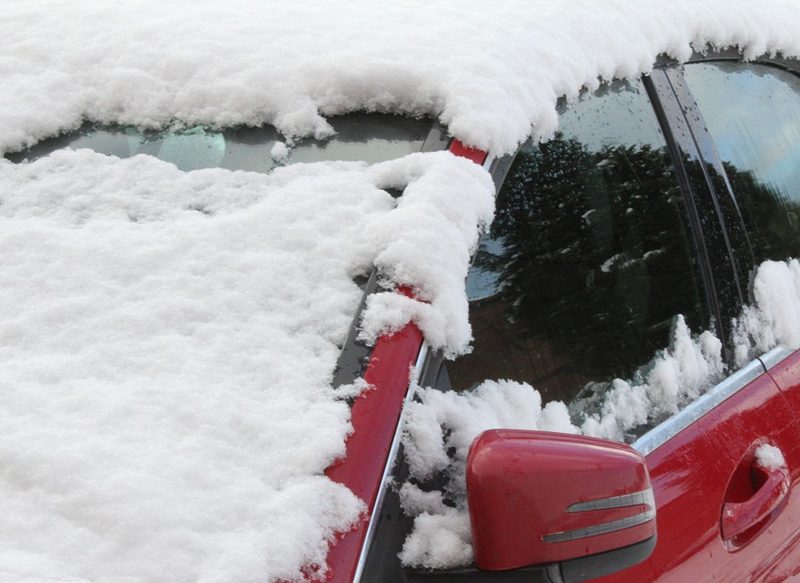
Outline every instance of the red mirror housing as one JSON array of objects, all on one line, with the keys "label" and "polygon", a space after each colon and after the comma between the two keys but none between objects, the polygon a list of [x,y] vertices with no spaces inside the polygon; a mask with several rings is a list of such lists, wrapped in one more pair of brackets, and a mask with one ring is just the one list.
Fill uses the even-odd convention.
[{"label": "red mirror housing", "polygon": [[566,561],[618,549],[646,541],[656,534],[655,507],[648,471],[643,456],[627,445],[593,438],[548,432],[517,430],[490,430],[481,434],[472,444],[467,461],[467,490],[476,566],[486,570],[507,570],[531,565]]}]

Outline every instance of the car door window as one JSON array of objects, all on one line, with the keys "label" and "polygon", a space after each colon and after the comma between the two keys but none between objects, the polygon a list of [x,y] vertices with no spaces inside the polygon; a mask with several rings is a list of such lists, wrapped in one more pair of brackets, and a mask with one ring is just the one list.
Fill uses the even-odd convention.
[{"label": "car door window", "polygon": [[757,264],[766,259],[779,260],[798,255],[800,251],[800,77],[790,72],[762,64],[720,61],[685,65],[684,76],[697,101],[708,129],[715,141],[742,214]]},{"label": "car door window", "polygon": [[691,328],[699,332],[708,324],[691,235],[687,225],[684,200],[676,180],[666,143],[641,82],[616,82],[560,111],[560,131],[547,143],[523,145],[498,196],[496,218],[476,257],[467,282],[474,339],[473,352],[448,366],[452,386],[463,390],[489,379],[507,378],[530,383],[547,399],[569,400],[588,383],[628,377],[668,344],[675,317],[681,313]]}]

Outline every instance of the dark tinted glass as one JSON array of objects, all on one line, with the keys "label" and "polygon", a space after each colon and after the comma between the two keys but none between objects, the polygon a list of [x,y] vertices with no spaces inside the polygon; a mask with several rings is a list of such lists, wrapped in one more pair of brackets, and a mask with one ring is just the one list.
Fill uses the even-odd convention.
[{"label": "dark tinted glass", "polygon": [[561,111],[560,131],[546,144],[526,144],[516,159],[499,194],[496,220],[477,254],[468,281],[474,339],[474,352],[448,366],[453,387],[464,389],[488,378],[506,378],[529,382],[548,398],[571,399],[586,383],[628,377],[669,343],[669,335],[675,316],[682,313],[696,330],[705,324],[691,240],[685,221],[684,202],[673,174],[672,163],[652,109],[641,84],[616,83]]},{"label": "dark tinted glass", "polygon": [[[65,147],[93,149],[98,152],[124,158],[138,154],[147,154],[172,163],[184,170],[214,167],[263,172],[268,172],[277,165],[270,154],[274,145],[284,139],[273,127],[241,128],[219,131],[198,126],[181,131],[159,132],[143,132],[133,128],[107,128],[89,127],[42,142],[23,152],[7,155],[13,162],[38,158]],[[290,147],[285,163],[331,160],[362,160],[372,163],[392,159],[420,150],[431,126],[430,120],[380,114],[351,114],[330,119],[337,134],[326,140],[305,139]]]},{"label": "dark tinted glass", "polygon": [[716,144],[737,199],[757,261],[768,259],[782,259],[800,254],[800,78],[791,73],[766,65],[729,62],[713,62],[687,65],[685,69],[685,77],[699,105],[703,117]]}]

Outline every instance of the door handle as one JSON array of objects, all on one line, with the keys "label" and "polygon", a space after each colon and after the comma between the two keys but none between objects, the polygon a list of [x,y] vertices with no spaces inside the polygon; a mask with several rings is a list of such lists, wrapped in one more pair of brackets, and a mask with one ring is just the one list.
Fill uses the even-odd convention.
[{"label": "door handle", "polygon": [[758,490],[746,501],[734,503],[730,502],[725,503],[723,507],[721,526],[722,536],[724,540],[729,540],[743,533],[757,524],[777,508],[786,496],[789,490],[789,477],[786,468],[766,469],[757,466],[757,471],[766,472],[767,478]]}]

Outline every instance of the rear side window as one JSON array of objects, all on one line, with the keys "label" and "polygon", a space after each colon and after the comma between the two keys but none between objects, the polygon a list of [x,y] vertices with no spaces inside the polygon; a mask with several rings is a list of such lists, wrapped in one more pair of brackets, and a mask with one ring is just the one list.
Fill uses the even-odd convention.
[{"label": "rear side window", "polygon": [[171,163],[186,171],[204,168],[218,167],[234,170],[269,172],[278,164],[329,160],[364,161],[372,163],[393,159],[411,153],[420,151],[432,125],[430,120],[408,118],[395,115],[358,113],[331,118],[330,122],[336,133],[326,140],[304,139],[287,148],[281,135],[271,126],[233,128],[222,130],[199,126],[161,132],[145,131],[130,127],[104,127],[90,126],[42,142],[23,152],[6,155],[8,159],[17,162],[35,159],[62,148],[88,148],[101,153],[124,158],[139,154],[150,155]]},{"label": "rear side window", "polygon": [[766,65],[729,62],[711,62],[687,65],[684,72],[689,86],[697,101],[710,133],[714,139],[736,197],[758,263],[766,259],[780,260],[789,257],[797,257],[800,252],[800,77],[786,71]]},{"label": "rear side window", "polygon": [[547,143],[525,145],[517,157],[498,196],[497,216],[488,237],[482,242],[466,284],[471,297],[470,314],[474,337],[474,352],[448,366],[451,382],[458,389],[465,389],[489,379],[511,379],[531,383],[547,399],[571,400],[586,384],[630,376],[668,344],[675,317],[681,313],[696,332],[708,324],[684,206],[666,144],[642,84],[617,82],[561,110],[560,131]]}]

